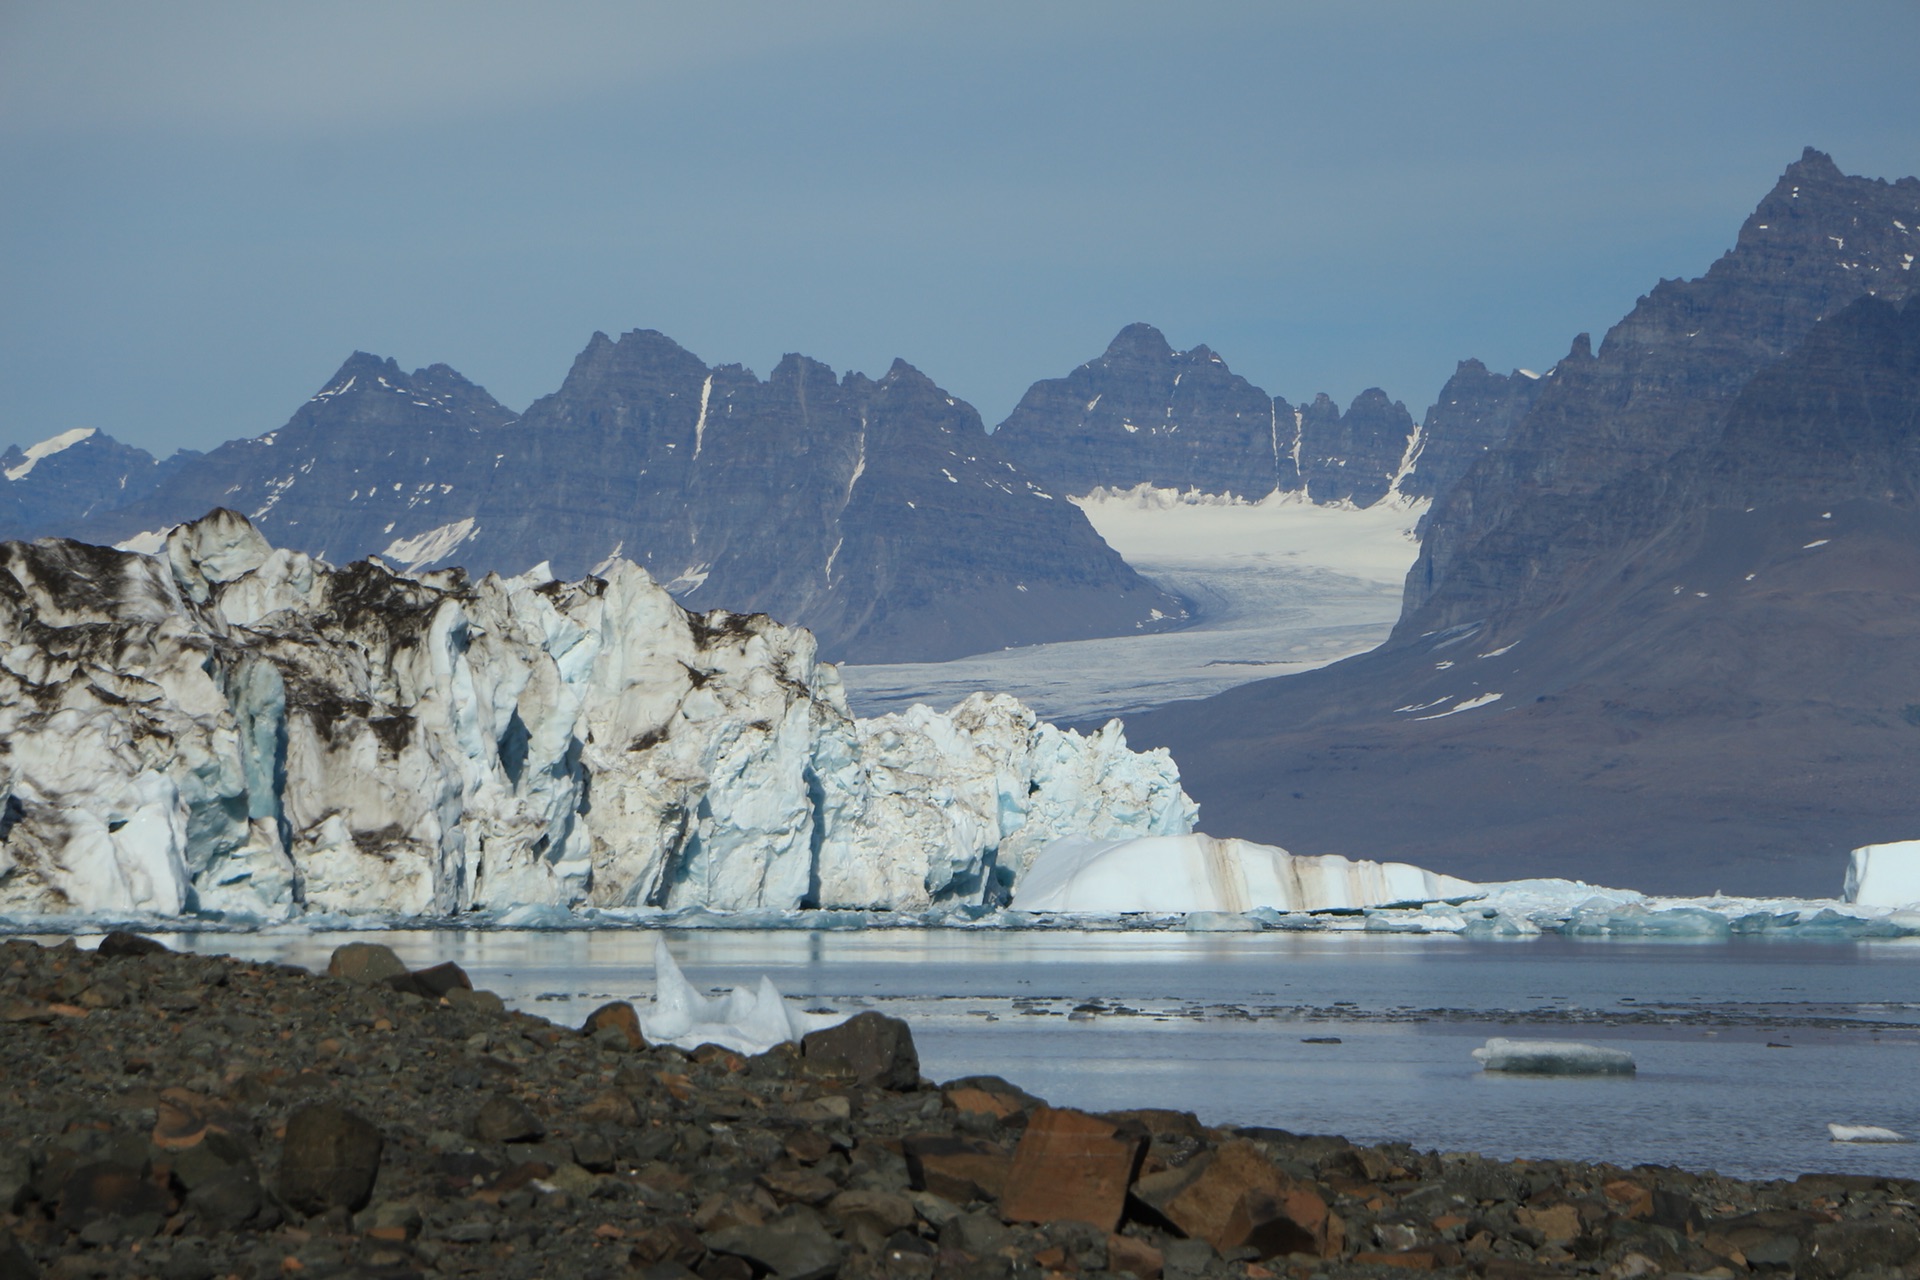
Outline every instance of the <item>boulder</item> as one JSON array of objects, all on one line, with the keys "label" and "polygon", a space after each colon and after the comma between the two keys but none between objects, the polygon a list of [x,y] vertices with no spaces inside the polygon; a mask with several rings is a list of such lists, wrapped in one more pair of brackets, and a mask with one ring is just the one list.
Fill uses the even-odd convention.
[{"label": "boulder", "polygon": [[913,1190],[929,1191],[961,1206],[975,1200],[998,1200],[1005,1186],[1013,1155],[1002,1146],[985,1140],[939,1134],[908,1135],[901,1144]]},{"label": "boulder", "polygon": [[545,1133],[545,1127],[537,1116],[519,1099],[503,1094],[490,1098],[480,1107],[474,1122],[474,1133],[483,1141],[509,1143],[538,1141]]},{"label": "boulder", "polygon": [[1282,1172],[1250,1141],[1234,1140],[1186,1165],[1142,1177],[1132,1186],[1133,1197],[1146,1214],[1192,1238],[1204,1240],[1220,1253],[1249,1246],[1265,1257],[1294,1252],[1333,1256],[1343,1243],[1343,1231],[1318,1193]]},{"label": "boulder", "polygon": [[1009,1220],[1042,1223],[1080,1221],[1112,1233],[1120,1223],[1128,1187],[1144,1153],[1145,1137],[1137,1132],[1124,1133],[1111,1122],[1084,1112],[1040,1106],[1033,1112],[1012,1160],[1001,1199],[1002,1215]]},{"label": "boulder", "polygon": [[330,976],[340,977],[368,985],[383,984],[396,977],[405,977],[408,973],[406,966],[392,949],[384,944],[356,942],[338,947],[332,954],[327,971]]},{"label": "boulder", "polygon": [[701,1236],[701,1241],[711,1253],[743,1259],[752,1264],[756,1272],[770,1273],[779,1280],[822,1280],[837,1273],[841,1259],[841,1246],[818,1225],[803,1219],[797,1219],[775,1226],[734,1225]]},{"label": "boulder", "polygon": [[809,1069],[826,1074],[848,1074],[861,1083],[892,1090],[909,1090],[919,1083],[919,1062],[909,1026],[903,1021],[868,1010],[836,1026],[807,1034],[802,1041],[804,1060]]},{"label": "boulder", "polygon": [[98,954],[104,958],[133,957],[169,953],[170,949],[156,940],[127,931],[113,931],[103,937],[98,947]]},{"label": "boulder", "polygon": [[301,1106],[288,1119],[279,1172],[278,1188],[281,1199],[297,1210],[310,1216],[338,1206],[357,1211],[368,1202],[377,1178],[384,1141],[379,1129],[355,1113],[331,1104]]},{"label": "boulder", "polygon": [[634,1006],[627,1001],[615,1001],[602,1006],[589,1015],[582,1027],[582,1034],[591,1039],[603,1031],[615,1031],[623,1038],[627,1049],[639,1052],[647,1047]]}]

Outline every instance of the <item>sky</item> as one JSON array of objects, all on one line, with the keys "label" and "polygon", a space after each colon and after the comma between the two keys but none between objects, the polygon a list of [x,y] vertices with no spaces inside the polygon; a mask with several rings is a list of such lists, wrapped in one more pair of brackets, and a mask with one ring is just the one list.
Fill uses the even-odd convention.
[{"label": "sky", "polygon": [[1599,336],[1660,278],[1700,275],[1803,145],[1827,150],[1845,172],[1890,178],[1920,173],[1919,3],[1639,3],[1030,3],[442,3],[0,0],[0,447],[89,426],[162,454],[281,425],[354,349],[457,368],[516,410],[556,388],[594,330],[661,329],[711,364],[740,362],[764,375],[789,350],[877,376],[899,355],[997,424],[1031,383],[1095,358],[1125,323],[1149,321],[1181,349],[1205,343],[1256,385],[1295,401],[1380,386],[1419,415],[1463,357],[1501,369],[1551,366],[1579,330]]}]

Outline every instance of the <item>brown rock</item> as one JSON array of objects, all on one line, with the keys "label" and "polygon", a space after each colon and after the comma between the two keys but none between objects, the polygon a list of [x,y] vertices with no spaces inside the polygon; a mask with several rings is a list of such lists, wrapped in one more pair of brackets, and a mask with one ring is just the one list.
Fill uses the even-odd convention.
[{"label": "brown rock", "polygon": [[1013,1155],[1000,1145],[983,1140],[947,1135],[912,1135],[901,1140],[912,1189],[929,1191],[961,1206],[975,1200],[998,1200],[1005,1186]]},{"label": "brown rock", "polygon": [[1431,1250],[1417,1249],[1401,1252],[1387,1252],[1363,1251],[1355,1254],[1350,1261],[1357,1265],[1377,1265],[1409,1270],[1431,1271],[1436,1269],[1439,1264],[1435,1255]]},{"label": "brown rock", "polygon": [[425,969],[415,971],[410,975],[416,988],[429,997],[435,999],[442,998],[454,989],[473,990],[471,979],[459,965],[451,962],[444,962]]},{"label": "brown rock", "polygon": [[903,1021],[868,1010],[839,1025],[809,1034],[802,1041],[804,1059],[807,1069],[824,1074],[849,1075],[861,1083],[892,1090],[909,1090],[919,1083],[919,1062],[909,1026]]},{"label": "brown rock", "polygon": [[1130,1272],[1139,1280],[1159,1280],[1164,1268],[1164,1258],[1161,1251],[1144,1241],[1131,1237],[1114,1234],[1109,1236],[1107,1270],[1114,1272]]},{"label": "brown rock", "polygon": [[582,1035],[591,1038],[604,1029],[612,1028],[618,1031],[625,1037],[628,1048],[633,1051],[643,1050],[647,1047],[634,1006],[624,1001],[615,1001],[602,1006],[589,1015],[582,1027]]},{"label": "brown rock", "polygon": [[343,978],[369,985],[385,984],[392,977],[408,975],[407,969],[393,950],[384,944],[357,942],[338,947],[333,953],[327,971],[329,975]]},{"label": "brown rock", "polygon": [[610,1090],[602,1092],[581,1107],[576,1114],[579,1119],[590,1124],[605,1124],[630,1125],[637,1122],[637,1113],[633,1103],[624,1093]]},{"label": "brown rock", "polygon": [[790,1134],[783,1143],[783,1149],[794,1160],[804,1165],[813,1165],[826,1158],[833,1151],[833,1142],[824,1134],[814,1129],[803,1129]]},{"label": "brown rock", "polygon": [[378,1173],[384,1141],[378,1129],[361,1117],[341,1107],[323,1104],[299,1107],[288,1119],[279,1172],[279,1195],[301,1213],[315,1214],[337,1206],[357,1211],[369,1201]]},{"label": "brown rock", "polygon": [[1343,1231],[1317,1192],[1282,1173],[1250,1141],[1236,1140],[1222,1144],[1210,1157],[1199,1157],[1185,1166],[1141,1177],[1133,1186],[1133,1196],[1155,1216],[1190,1237],[1203,1239],[1221,1252],[1250,1245],[1266,1257],[1295,1251],[1330,1256],[1340,1248]]},{"label": "brown rock", "polygon": [[59,1218],[63,1224],[76,1227],[97,1216],[127,1217],[149,1213],[165,1214],[169,1207],[168,1195],[158,1186],[144,1177],[139,1169],[127,1165],[104,1162],[85,1165],[74,1170],[61,1184]]},{"label": "brown rock", "polygon": [[1539,1231],[1548,1244],[1566,1244],[1578,1238],[1581,1233],[1581,1224],[1578,1210],[1574,1205],[1564,1203],[1543,1208],[1523,1206],[1514,1211],[1515,1222]]},{"label": "brown rock", "polygon": [[480,1107],[474,1122],[474,1133],[482,1140],[492,1142],[521,1142],[536,1141],[545,1134],[544,1125],[525,1104],[510,1095],[500,1094],[491,1098]]},{"label": "brown rock", "polygon": [[824,1175],[807,1170],[772,1170],[760,1175],[757,1181],[779,1200],[815,1205],[823,1204],[834,1196],[839,1189],[836,1183]]},{"label": "brown rock", "polygon": [[1034,1110],[1012,1160],[1001,1201],[1002,1216],[1011,1221],[1037,1222],[1080,1221],[1110,1232],[1119,1225],[1128,1187],[1143,1152],[1144,1139],[1136,1134],[1124,1134],[1109,1121],[1078,1111],[1042,1106]]},{"label": "brown rock", "polygon": [[911,1229],[917,1218],[912,1203],[904,1196],[882,1191],[864,1190],[848,1190],[835,1195],[826,1205],[829,1215],[851,1228],[864,1225],[882,1239],[898,1231]]}]

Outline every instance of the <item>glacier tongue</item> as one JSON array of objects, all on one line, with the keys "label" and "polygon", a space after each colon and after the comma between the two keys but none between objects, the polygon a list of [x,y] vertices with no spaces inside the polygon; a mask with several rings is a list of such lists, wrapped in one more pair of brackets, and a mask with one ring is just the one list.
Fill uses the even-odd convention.
[{"label": "glacier tongue", "polygon": [[213,912],[274,920],[306,912],[438,914],[537,907],[922,908],[937,902],[998,902],[1043,844],[1069,832],[1109,838],[1186,834],[1196,815],[1167,753],[1128,751],[1117,722],[1088,737],[1044,723],[1014,698],[975,695],[944,715],[922,707],[864,722],[850,716],[836,667],[818,661],[812,635],[754,615],[686,613],[636,565],[616,560],[602,575],[568,585],[539,572],[469,583],[457,570],[407,577],[370,560],[341,568],[269,545],[240,515],[222,511],[175,530],[153,557],[57,540],[0,545],[0,914]]}]

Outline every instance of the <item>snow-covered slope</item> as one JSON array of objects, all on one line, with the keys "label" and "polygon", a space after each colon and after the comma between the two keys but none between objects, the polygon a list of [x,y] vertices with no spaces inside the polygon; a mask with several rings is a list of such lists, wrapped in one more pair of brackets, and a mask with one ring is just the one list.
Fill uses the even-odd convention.
[{"label": "snow-covered slope", "polygon": [[1117,723],[1089,737],[1057,729],[1011,698],[975,696],[944,716],[921,710],[858,723],[849,715],[836,668],[818,661],[812,635],[754,615],[685,612],[637,566],[617,560],[601,575],[568,585],[539,572],[469,583],[457,570],[410,579],[369,561],[337,569],[301,553],[273,549],[241,516],[222,511],[174,531],[153,557],[60,540],[0,545],[0,913],[205,911],[269,918],[316,911],[434,914],[518,906],[903,907],[998,898],[1039,847],[1061,835],[1185,834],[1196,816],[1168,755],[1128,752]]}]

